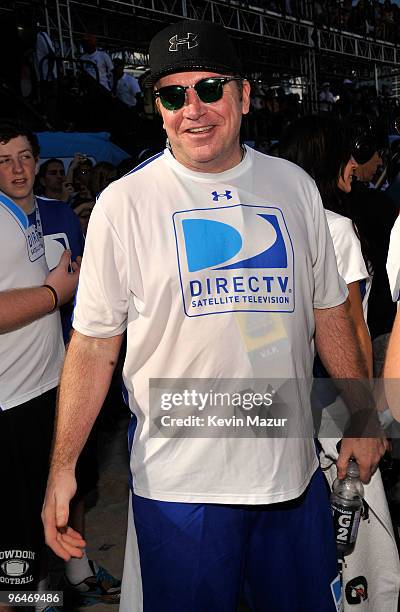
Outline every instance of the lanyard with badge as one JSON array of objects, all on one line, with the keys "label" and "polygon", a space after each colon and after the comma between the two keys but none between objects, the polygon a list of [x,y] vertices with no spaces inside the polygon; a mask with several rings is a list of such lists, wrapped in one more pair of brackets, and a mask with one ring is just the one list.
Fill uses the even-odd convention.
[{"label": "lanyard with badge", "polygon": [[41,219],[39,209],[37,202],[35,197],[35,223],[32,224],[27,228],[26,233],[29,257],[31,261],[34,261],[45,254],[44,240],[43,235]]}]

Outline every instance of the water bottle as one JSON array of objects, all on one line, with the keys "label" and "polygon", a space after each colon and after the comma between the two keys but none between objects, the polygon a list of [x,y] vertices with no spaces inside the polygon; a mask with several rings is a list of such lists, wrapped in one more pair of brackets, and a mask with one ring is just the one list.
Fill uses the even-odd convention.
[{"label": "water bottle", "polygon": [[336,479],[333,484],[331,496],[331,503],[337,547],[340,555],[343,556],[350,554],[354,548],[357,535],[363,505],[362,501],[364,493],[364,489],[359,477],[359,468],[357,463],[354,459],[350,459],[348,466],[346,477],[342,480]]}]

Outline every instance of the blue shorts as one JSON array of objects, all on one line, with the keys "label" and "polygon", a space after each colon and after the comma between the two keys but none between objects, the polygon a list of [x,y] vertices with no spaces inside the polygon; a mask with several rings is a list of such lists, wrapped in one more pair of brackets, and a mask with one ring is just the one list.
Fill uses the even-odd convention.
[{"label": "blue shorts", "polygon": [[161,502],[133,495],[133,512],[139,551],[143,593],[143,612],[236,612],[239,601],[243,598],[253,612],[336,612],[335,595],[338,601],[341,594],[331,513],[329,507],[327,486],[322,472],[318,468],[303,496],[280,504],[249,506]]}]

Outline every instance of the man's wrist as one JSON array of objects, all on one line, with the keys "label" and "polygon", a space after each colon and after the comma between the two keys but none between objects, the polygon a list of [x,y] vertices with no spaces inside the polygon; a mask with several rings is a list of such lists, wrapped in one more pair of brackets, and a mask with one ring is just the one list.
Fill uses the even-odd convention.
[{"label": "man's wrist", "polygon": [[380,438],[383,433],[382,427],[379,420],[377,412],[373,409],[369,409],[365,410],[361,410],[351,414],[350,421],[343,434],[343,438],[365,438],[369,437]]},{"label": "man's wrist", "polygon": [[59,299],[56,291],[51,285],[45,284],[42,287],[46,289],[51,296],[53,301],[52,309],[48,312],[50,313],[54,312],[57,308],[59,303]]},{"label": "man's wrist", "polygon": [[57,482],[61,478],[64,476],[67,476],[75,478],[75,474],[77,460],[69,465],[59,464],[57,460],[51,464],[49,471],[48,478],[49,481]]}]

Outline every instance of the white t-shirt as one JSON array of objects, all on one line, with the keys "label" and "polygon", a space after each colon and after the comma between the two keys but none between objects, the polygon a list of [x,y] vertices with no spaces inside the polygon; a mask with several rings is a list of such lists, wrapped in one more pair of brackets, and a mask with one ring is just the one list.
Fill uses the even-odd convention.
[{"label": "white t-shirt", "polygon": [[399,301],[400,295],[400,215],[396,220],[392,229],[390,239],[387,262],[387,272],[393,301],[395,302]]},{"label": "white t-shirt", "polygon": [[95,79],[97,78],[95,67],[90,62],[96,64],[98,72],[99,83],[108,90],[111,90],[113,63],[109,55],[103,51],[97,50],[90,54],[83,54],[80,58],[84,63],[82,64],[85,71]]},{"label": "white t-shirt", "polygon": [[368,301],[371,285],[371,278],[367,270],[364,259],[362,254],[360,242],[355,232],[351,219],[329,210],[325,210],[329,229],[333,241],[337,263],[339,273],[347,285],[354,282],[359,282],[362,295],[362,302],[365,321],[367,320],[368,305]]},{"label": "white t-shirt", "polygon": [[[21,404],[44,393],[58,385],[60,372],[64,356],[64,348],[59,311],[56,311],[16,330],[1,334],[0,345],[0,409],[5,410]],[[29,226],[27,216],[17,205],[4,195],[0,193],[0,234],[1,254],[0,291],[42,285],[49,272],[44,255],[43,243],[34,225]]]},{"label": "white t-shirt", "polygon": [[330,111],[335,101],[335,99],[331,91],[322,91],[319,95],[320,106],[320,110],[323,111]]},{"label": "white t-shirt", "polygon": [[[53,43],[46,32],[42,31],[37,34],[36,45],[36,69],[38,80],[43,81],[52,81],[57,79],[57,64],[54,58],[55,52]],[[49,55],[49,54],[53,56],[50,60],[46,59]]]},{"label": "white t-shirt", "polygon": [[[312,378],[314,321],[313,308],[331,308],[346,301],[347,289],[339,276],[325,215],[315,183],[299,168],[287,161],[263,155],[247,147],[243,161],[232,169],[219,174],[194,173],[176,161],[169,151],[162,152],[104,190],[99,198],[89,223],[73,325],[82,335],[109,338],[127,329],[127,353],[123,372],[131,409],[138,417],[130,463],[136,495],[166,501],[260,504],[279,502],[300,496],[318,465],[313,440],[306,432],[309,421],[309,399],[301,394],[296,381]],[[169,437],[165,428],[159,437],[149,434],[162,411],[153,399],[149,409],[149,379],[211,379],[218,391],[223,379],[233,379],[241,390],[241,379],[294,379],[296,438],[238,437],[218,435],[211,437]]]},{"label": "white t-shirt", "polygon": [[136,94],[140,93],[141,91],[139,84],[136,78],[126,73],[124,73],[117,83],[116,90],[116,94],[117,98],[130,107],[134,107],[137,103]]}]

